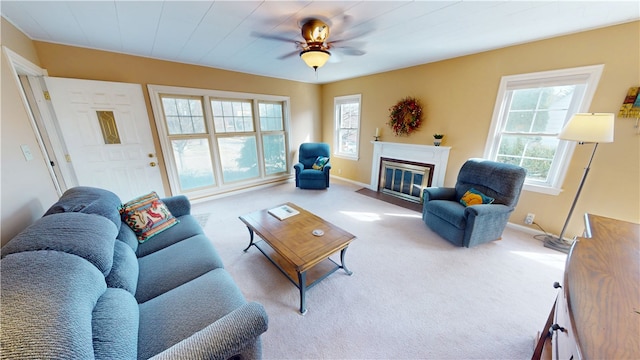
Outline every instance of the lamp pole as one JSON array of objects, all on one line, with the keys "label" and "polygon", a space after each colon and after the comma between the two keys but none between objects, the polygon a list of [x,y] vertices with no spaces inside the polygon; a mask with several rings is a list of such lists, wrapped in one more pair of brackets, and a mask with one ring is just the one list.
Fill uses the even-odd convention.
[{"label": "lamp pole", "polygon": [[[585,182],[587,176],[590,170],[590,167],[596,151],[598,144],[596,141],[590,159],[586,167],[576,194],[565,222],[558,239],[548,236],[545,241],[544,246],[550,248],[564,252],[569,253],[570,245],[564,242],[563,237],[577,202]],[[578,143],[582,145],[586,143],[582,142]]]}]

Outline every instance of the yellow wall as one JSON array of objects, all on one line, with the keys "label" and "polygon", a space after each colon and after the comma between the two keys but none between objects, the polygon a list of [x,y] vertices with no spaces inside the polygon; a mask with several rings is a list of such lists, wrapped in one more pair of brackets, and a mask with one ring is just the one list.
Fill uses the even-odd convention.
[{"label": "yellow wall", "polygon": [[[599,64],[606,66],[590,108],[592,112],[617,112],[629,88],[640,85],[640,22],[634,22],[453,59],[324,85],[322,90],[323,106],[323,134],[325,140],[333,138],[332,102],[334,97],[362,93],[362,128],[360,159],[356,161],[332,158],[332,172],[341,171],[341,176],[363,183],[369,183],[373,148],[370,143],[377,127],[382,129],[382,141],[418,144],[432,144],[432,133],[446,133],[443,145],[452,146],[445,182],[449,186],[454,186],[459,167],[470,157],[482,157],[492,117],[498,87],[502,76]],[[579,235],[583,229],[582,214],[588,212],[640,223],[640,135],[636,134],[635,119],[618,118],[616,122],[614,143],[600,145],[568,230],[566,236]],[[592,144],[576,147],[561,195],[556,196],[524,191],[517,208],[509,221],[520,225],[528,212],[536,214],[536,222],[548,231],[558,235],[564,223],[592,149]],[[407,137],[395,137],[386,124],[390,107],[405,96],[414,96],[423,103],[426,119],[417,133]]]},{"label": "yellow wall", "polygon": [[[9,48],[31,62],[37,65],[39,61],[35,48],[30,40],[5,20],[0,17],[0,42],[3,48],[3,53],[1,57],[1,84],[0,123],[1,167],[0,171],[1,185],[0,189],[1,195],[1,236],[3,244],[20,231],[42,215],[49,206],[57,200],[57,193],[47,169],[44,156],[40,150],[26,109],[22,101],[20,89],[13,72],[4,54],[4,47]],[[27,145],[33,155],[33,160],[27,161],[21,152],[21,145]]]}]

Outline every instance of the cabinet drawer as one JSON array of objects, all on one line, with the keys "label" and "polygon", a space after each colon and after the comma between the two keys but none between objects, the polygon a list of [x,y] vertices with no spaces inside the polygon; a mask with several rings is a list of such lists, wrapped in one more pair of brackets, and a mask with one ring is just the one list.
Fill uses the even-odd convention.
[{"label": "cabinet drawer", "polygon": [[570,322],[570,318],[567,303],[568,305],[568,300],[565,295],[565,291],[559,291],[555,314],[554,325],[560,326],[557,330],[553,331],[553,359],[563,360],[572,359],[580,359],[579,354],[573,332],[573,328]]}]

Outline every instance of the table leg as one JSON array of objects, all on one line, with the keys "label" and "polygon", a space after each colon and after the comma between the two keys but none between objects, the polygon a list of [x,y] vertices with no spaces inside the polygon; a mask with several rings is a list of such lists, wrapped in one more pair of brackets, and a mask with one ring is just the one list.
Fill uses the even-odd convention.
[{"label": "table leg", "polygon": [[354,273],[348,269],[345,264],[345,257],[348,247],[347,247],[343,249],[342,248],[340,256],[341,262],[341,267],[348,275],[352,275]]},{"label": "table leg", "polygon": [[300,312],[303,316],[304,315],[306,314],[307,310],[305,306],[306,284],[306,272],[298,272],[298,277],[300,293]]},{"label": "table leg", "polygon": [[250,242],[248,246],[242,251],[246,252],[253,244],[254,236],[254,231],[249,227],[247,227],[248,230],[250,234]]}]

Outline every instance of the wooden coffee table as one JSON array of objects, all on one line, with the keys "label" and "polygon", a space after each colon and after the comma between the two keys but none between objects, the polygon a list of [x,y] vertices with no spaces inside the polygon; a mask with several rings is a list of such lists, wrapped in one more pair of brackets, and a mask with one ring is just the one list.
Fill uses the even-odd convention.
[{"label": "wooden coffee table", "polygon": [[[257,248],[300,290],[300,313],[306,314],[305,297],[306,291],[339,269],[343,269],[349,276],[353,273],[345,266],[345,254],[350,243],[354,240],[355,236],[309,212],[291,203],[282,204],[299,211],[297,215],[281,220],[270,214],[267,209],[258,211],[239,217],[242,222],[246,224],[250,234],[250,244],[244,249],[245,253],[252,245]],[[340,251],[340,265],[329,258],[332,254]],[[253,241],[255,232],[263,241]]]}]

